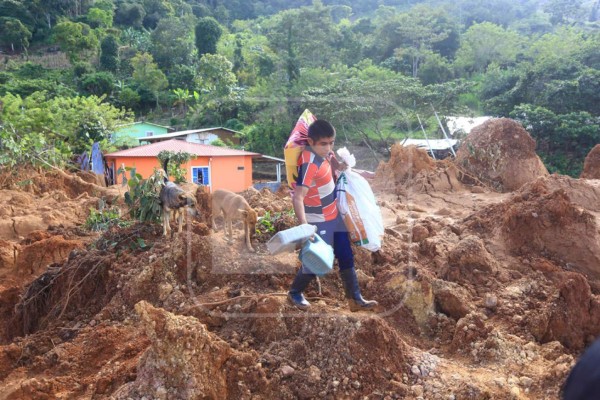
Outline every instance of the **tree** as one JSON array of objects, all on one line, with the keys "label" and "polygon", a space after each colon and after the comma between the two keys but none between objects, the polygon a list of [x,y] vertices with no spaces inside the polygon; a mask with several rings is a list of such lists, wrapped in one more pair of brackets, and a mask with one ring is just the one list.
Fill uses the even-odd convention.
[{"label": "tree", "polygon": [[396,29],[396,33],[400,36],[401,45],[395,50],[395,55],[399,58],[405,55],[410,59],[412,67],[412,76],[416,78],[418,76],[419,68],[428,54],[433,55],[432,51],[434,44],[440,43],[448,39],[454,27],[445,13],[440,9],[434,9],[424,6],[415,6],[409,13],[403,14],[399,18],[399,25]]},{"label": "tree", "polygon": [[168,77],[169,81],[169,87],[177,89],[177,88],[186,89],[192,91],[196,89],[196,84],[195,82],[197,73],[194,67],[186,65],[175,65],[169,73]]},{"label": "tree", "polygon": [[0,45],[10,46],[12,51],[15,52],[15,44],[19,45],[25,52],[29,46],[29,41],[32,35],[28,28],[19,21],[18,19],[6,17],[0,17]]},{"label": "tree", "polygon": [[163,18],[173,15],[174,10],[172,4],[167,0],[142,0],[142,4],[146,12],[143,22],[143,26],[148,29],[155,29],[159,21]]},{"label": "tree", "polygon": [[319,67],[334,64],[339,61],[339,53],[338,44],[342,38],[337,25],[333,23],[330,13],[330,7],[326,7],[318,0],[313,2],[313,6],[297,9],[287,10],[265,20],[261,25],[263,31],[268,38],[271,46],[276,52],[287,55],[284,59],[290,80],[295,80],[296,72],[303,67]]},{"label": "tree", "polygon": [[242,40],[241,35],[238,34],[235,41],[236,43],[233,60],[233,72],[237,74],[245,65],[245,62],[242,51]]},{"label": "tree", "polygon": [[117,39],[112,35],[108,35],[101,41],[100,67],[105,70],[113,72],[117,72],[118,67],[119,63],[118,44]]},{"label": "tree", "polygon": [[549,0],[544,6],[544,11],[551,15],[550,21],[554,24],[559,24],[575,22],[583,22],[584,18],[584,13],[582,9],[582,0]]},{"label": "tree", "polygon": [[36,27],[36,21],[34,16],[28,6],[25,2],[18,0],[0,0],[0,17],[13,18],[20,21],[24,25],[26,26],[29,31],[33,31]]},{"label": "tree", "polygon": [[217,51],[217,43],[223,32],[223,30],[219,23],[213,17],[203,17],[197,22],[195,29],[195,42],[199,57],[201,57],[205,54],[215,54]]},{"label": "tree", "polygon": [[152,45],[151,34],[145,30],[139,31],[130,27],[129,27],[121,32],[120,40],[122,44],[129,46],[139,52],[149,52]]},{"label": "tree", "polygon": [[53,41],[58,44],[67,55],[69,59],[72,63],[78,61],[84,52],[93,50],[98,47],[98,40],[95,35],[93,30],[86,24],[68,21],[64,21],[57,24],[53,30]]},{"label": "tree", "polygon": [[156,102],[156,107],[159,107],[158,98],[158,93],[168,87],[168,81],[165,75],[158,67],[149,53],[140,53],[131,59],[131,64],[133,68],[133,79],[139,84],[148,88],[154,95]]},{"label": "tree", "polygon": [[[345,79],[324,89],[316,89],[307,93],[306,104],[311,109],[318,109],[322,115],[327,115],[329,120],[343,133],[354,132],[359,134],[354,139],[363,141],[370,147],[385,150],[390,146],[393,140],[388,132],[383,129],[384,121],[405,116],[413,109],[413,103],[424,103],[425,92],[417,80],[394,73],[395,78],[382,80],[366,80],[358,78]],[[377,137],[377,143],[374,142],[373,137]]]},{"label": "tree", "polygon": [[176,65],[190,65],[192,61],[191,55],[194,47],[192,33],[189,20],[185,18],[168,17],[160,20],[156,28],[151,34],[152,45],[150,50],[156,63],[165,71],[172,69]]},{"label": "tree", "polygon": [[138,108],[141,98],[139,94],[136,91],[129,87],[125,87],[119,91],[119,92],[116,96],[116,103],[121,107],[128,110],[135,110]]},{"label": "tree", "polygon": [[80,81],[79,86],[85,94],[90,95],[102,96],[103,95],[109,96],[112,94],[115,84],[115,79],[112,73],[106,71],[102,71],[84,75]]},{"label": "tree", "polygon": [[199,85],[205,93],[210,93],[212,97],[226,97],[230,95],[236,83],[236,78],[232,71],[233,66],[232,63],[223,56],[212,54],[204,54],[200,60],[198,69],[200,82]]},{"label": "tree", "polygon": [[338,132],[352,138],[354,142],[362,141],[372,148],[386,152],[397,138],[398,127],[403,126],[408,131],[413,130],[412,123],[416,111],[421,115],[431,115],[432,104],[438,113],[442,114],[454,112],[458,109],[458,97],[469,89],[469,84],[459,81],[449,82],[442,84],[423,86],[417,79],[393,72],[385,68],[373,65],[369,62],[363,61],[349,71],[350,77],[342,77],[330,84],[323,85],[304,91],[305,96],[302,100],[302,105],[312,110],[319,110],[319,114],[330,120],[338,128]]},{"label": "tree", "polygon": [[485,72],[486,68],[493,62],[499,65],[504,66],[512,64],[516,61],[517,54],[521,52],[522,42],[520,36],[514,31],[506,30],[499,26],[488,22],[482,22],[484,23],[472,25],[463,35],[460,48],[457,53],[455,62],[458,67],[468,72]]},{"label": "tree", "polygon": [[262,119],[258,121],[249,128],[246,135],[248,146],[248,150],[277,157],[283,157],[283,150],[289,135],[290,130],[289,121],[285,121],[290,117],[286,116],[274,116]]},{"label": "tree", "polygon": [[187,110],[188,101],[193,98],[193,96],[188,89],[177,88],[172,91],[175,97],[175,101],[173,102],[173,106],[179,108],[181,114],[185,117]]},{"label": "tree", "polygon": [[196,84],[200,91],[197,101],[198,105],[193,108],[194,115],[197,117],[201,115],[203,123],[217,123],[222,124],[222,118],[227,119],[230,117],[225,115],[226,105],[231,106],[230,109],[235,107],[236,95],[239,91],[237,90],[237,79],[235,75],[232,71],[232,63],[223,56],[211,54],[204,54],[200,60],[198,70],[198,76],[196,80]]},{"label": "tree", "polygon": [[186,152],[177,151],[179,152],[176,152],[164,150],[158,153],[157,157],[161,165],[165,171],[169,176],[173,176],[175,183],[185,183],[186,181],[185,177],[186,173],[186,170],[181,168],[181,165],[186,163],[197,156]]},{"label": "tree", "polygon": [[112,10],[109,11],[94,7],[89,10],[86,17],[88,24],[93,28],[108,28],[112,27],[113,21],[113,14]]},{"label": "tree", "polygon": [[[488,96],[487,107],[491,112],[506,116],[518,104],[531,104],[543,107],[557,114],[566,114],[579,111],[587,111],[594,115],[599,115],[597,91],[599,75],[595,72],[600,64],[594,62],[598,57],[598,47],[596,38],[582,34],[578,29],[570,27],[561,27],[551,34],[546,34],[539,38],[530,46],[527,59],[513,72],[506,72],[506,78],[499,81],[494,77],[502,75],[495,71],[498,67],[492,68],[492,75],[487,74],[482,83],[482,88],[497,86],[497,89],[487,90],[493,97]],[[594,67],[589,68],[587,64]]]},{"label": "tree", "polygon": [[114,22],[119,25],[137,28],[142,28],[144,19],[146,14],[144,7],[140,4],[136,3],[121,3],[117,9],[114,18]]},{"label": "tree", "polygon": [[49,99],[45,92],[37,92],[24,98],[11,94],[0,98],[0,103],[4,105],[0,111],[1,124],[0,129],[0,165],[11,166],[29,164],[47,166],[47,164],[62,165],[74,155],[88,149],[94,141],[100,141],[103,146],[107,144],[108,134],[116,129],[117,125],[132,122],[132,115],[109,104],[103,102],[103,97],[54,97]]},{"label": "tree", "polygon": [[93,3],[93,7],[96,8],[106,11],[108,11],[112,14],[113,13],[115,9],[115,5],[114,5],[112,0],[95,0]]}]

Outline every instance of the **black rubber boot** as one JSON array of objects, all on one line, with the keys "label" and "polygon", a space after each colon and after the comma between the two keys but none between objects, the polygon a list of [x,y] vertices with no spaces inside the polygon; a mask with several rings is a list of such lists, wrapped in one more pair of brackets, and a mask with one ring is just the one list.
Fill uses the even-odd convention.
[{"label": "black rubber boot", "polygon": [[347,297],[350,311],[354,312],[359,311],[373,311],[375,307],[378,303],[376,301],[366,300],[361,295],[355,268],[348,268],[340,271],[340,275],[345,291],[346,299]]},{"label": "black rubber boot", "polygon": [[300,268],[292,284],[288,293],[288,298],[291,303],[295,306],[301,310],[305,310],[309,308],[310,304],[305,298],[302,292],[303,292],[311,281],[315,278],[315,274],[308,274],[303,272],[303,268]]}]

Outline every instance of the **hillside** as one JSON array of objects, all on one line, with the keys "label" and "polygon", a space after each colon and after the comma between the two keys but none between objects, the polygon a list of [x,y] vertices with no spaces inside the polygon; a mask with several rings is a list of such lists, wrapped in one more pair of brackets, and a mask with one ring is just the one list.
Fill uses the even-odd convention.
[{"label": "hillside", "polygon": [[128,141],[111,142],[115,127],[135,121],[153,122],[180,130],[223,126],[239,132],[238,138],[247,150],[278,157],[298,116],[308,107],[318,118],[330,120],[347,143],[365,145],[377,153],[388,155],[391,144],[404,138],[443,138],[444,115],[511,117],[528,129],[538,145],[537,150],[547,170],[579,178],[586,155],[600,140],[600,4],[597,0],[576,1],[566,0],[495,0],[483,3],[479,0],[378,0],[293,0],[115,0],[65,1],[0,0],[0,165],[11,165],[10,154],[22,148],[28,163],[30,154],[44,154],[56,165],[62,165],[98,140],[106,152],[131,145]]}]

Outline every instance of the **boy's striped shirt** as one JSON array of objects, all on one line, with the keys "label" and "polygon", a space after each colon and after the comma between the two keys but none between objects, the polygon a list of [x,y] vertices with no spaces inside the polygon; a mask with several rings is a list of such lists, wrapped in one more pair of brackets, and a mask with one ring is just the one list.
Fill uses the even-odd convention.
[{"label": "boy's striped shirt", "polygon": [[338,214],[334,191],[335,187],[331,166],[329,161],[319,156],[308,149],[305,149],[298,158],[298,172],[297,185],[301,185],[309,188],[308,192],[304,200],[304,206],[307,223],[311,223],[322,222],[334,220]]}]

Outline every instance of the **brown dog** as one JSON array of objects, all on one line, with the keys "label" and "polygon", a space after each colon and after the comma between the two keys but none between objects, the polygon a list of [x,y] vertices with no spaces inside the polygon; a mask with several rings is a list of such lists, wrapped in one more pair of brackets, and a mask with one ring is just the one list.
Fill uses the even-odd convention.
[{"label": "brown dog", "polygon": [[250,207],[246,200],[242,196],[226,190],[218,189],[212,195],[212,224],[215,231],[217,231],[215,220],[216,217],[223,213],[225,223],[224,227],[226,234],[228,231],[228,240],[232,240],[232,221],[241,219],[244,223],[245,241],[247,247],[249,251],[254,251],[251,244],[251,237],[256,229],[257,217],[256,211]]},{"label": "brown dog", "polygon": [[162,188],[159,197],[162,208],[163,236],[167,236],[167,232],[171,230],[170,225],[170,216],[171,210],[174,214],[174,219],[177,219],[178,223],[178,232],[182,232],[183,220],[183,213],[186,209],[190,215],[195,216],[198,214],[196,207],[196,200],[194,195],[187,193],[181,188],[173,182],[167,182]]}]

